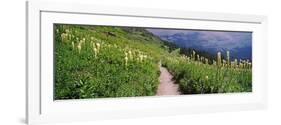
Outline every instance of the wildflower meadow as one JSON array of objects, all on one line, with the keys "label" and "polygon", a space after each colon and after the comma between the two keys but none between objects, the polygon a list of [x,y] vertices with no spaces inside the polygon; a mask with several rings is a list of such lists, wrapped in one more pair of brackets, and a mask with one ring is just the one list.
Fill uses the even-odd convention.
[{"label": "wildflower meadow", "polygon": [[161,81],[159,78],[161,73],[158,67],[165,67],[173,76],[173,81],[179,85],[179,92],[182,94],[197,94],[220,93],[247,92],[252,92],[252,63],[250,59],[239,59],[233,58],[230,51],[221,52],[217,51],[213,58],[205,57],[193,48],[187,53],[182,53],[180,47],[173,48],[165,41],[142,28],[119,27],[109,26],[96,26],[76,25],[54,24],[54,62],[55,66],[54,70],[55,88],[54,99],[75,99],[96,98],[119,97],[152,96],[157,95],[157,89]]}]

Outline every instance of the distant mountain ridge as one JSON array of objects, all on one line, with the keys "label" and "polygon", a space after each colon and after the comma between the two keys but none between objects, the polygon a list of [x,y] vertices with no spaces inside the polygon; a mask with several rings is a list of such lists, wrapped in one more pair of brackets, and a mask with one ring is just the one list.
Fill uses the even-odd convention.
[{"label": "distant mountain ridge", "polygon": [[215,54],[218,52],[222,52],[223,55],[225,55],[226,51],[230,51],[231,58],[232,60],[236,58],[239,59],[247,59],[251,60],[252,58],[252,40],[251,33],[237,32],[223,32],[201,31],[179,31],[177,30],[173,32],[171,31],[166,33],[158,29],[146,29],[150,32],[157,36],[161,39],[175,44],[179,47],[184,48],[190,48],[201,51],[205,51],[211,54]]}]

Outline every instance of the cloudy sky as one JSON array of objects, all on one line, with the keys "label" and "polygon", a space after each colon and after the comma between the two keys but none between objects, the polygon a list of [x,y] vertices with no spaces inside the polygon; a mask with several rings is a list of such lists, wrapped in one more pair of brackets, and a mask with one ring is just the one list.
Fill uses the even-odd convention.
[{"label": "cloudy sky", "polygon": [[231,49],[236,48],[251,47],[252,43],[252,33],[248,32],[233,32],[221,31],[217,31],[187,30],[183,30],[163,29],[147,29],[147,30],[155,35],[156,35],[165,40],[167,40],[173,42],[186,42],[186,46],[191,45],[199,45],[203,47],[211,47],[220,48]]}]

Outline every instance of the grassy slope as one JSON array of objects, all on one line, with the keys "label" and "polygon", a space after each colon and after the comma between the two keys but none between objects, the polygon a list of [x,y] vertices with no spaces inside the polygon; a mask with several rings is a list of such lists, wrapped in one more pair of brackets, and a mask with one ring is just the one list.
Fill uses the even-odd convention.
[{"label": "grassy slope", "polygon": [[[141,31],[134,31],[134,29],[125,29],[116,27],[88,26],[60,25],[55,26],[59,30],[56,34],[55,49],[56,62],[55,87],[55,99],[72,99],[81,98],[104,97],[142,96],[146,96],[155,95],[156,90],[159,83],[158,79],[159,75],[158,63],[161,56],[165,51],[161,48],[162,44],[160,39],[143,30]],[[66,40],[62,41],[60,34],[66,32],[67,28],[69,33],[75,36],[75,38],[69,38]],[[96,57],[93,50],[93,43],[99,43],[101,47]],[[125,64],[125,53],[129,51],[132,51],[132,58],[128,57],[129,58],[127,66]],[[85,38],[85,43],[82,44],[80,53],[79,54],[78,45],[81,39]],[[149,56],[148,57],[139,62],[140,54]],[[74,42],[74,49],[72,45]],[[92,36],[95,39],[91,39]]]},{"label": "grassy slope", "polygon": [[[55,42],[56,69],[55,74],[55,99],[69,99],[88,98],[111,97],[149,96],[155,95],[156,90],[159,83],[159,61],[162,60],[162,64],[167,67],[174,76],[174,78],[180,86],[181,92],[184,94],[209,93],[242,92],[248,92],[252,91],[252,78],[251,69],[227,68],[221,67],[219,68],[215,65],[209,65],[194,59],[188,59],[182,56],[176,51],[169,53],[167,45],[157,37],[141,28],[125,28],[115,27],[93,26],[61,25],[56,25]],[[100,44],[99,52],[95,53],[92,48],[97,48],[96,43]],[[65,33],[73,35],[66,38],[62,38],[61,34]],[[148,57],[140,61],[140,55],[145,55]],[[80,53],[79,50],[79,43],[82,43]],[[126,53],[129,60],[125,61]],[[131,51],[131,56],[127,53]]]}]

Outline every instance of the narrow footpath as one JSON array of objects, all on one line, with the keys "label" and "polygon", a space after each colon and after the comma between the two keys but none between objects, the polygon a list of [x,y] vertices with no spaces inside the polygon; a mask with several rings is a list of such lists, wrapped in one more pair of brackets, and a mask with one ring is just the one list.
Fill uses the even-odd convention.
[{"label": "narrow footpath", "polygon": [[171,73],[164,67],[160,66],[160,71],[161,73],[159,79],[160,79],[160,83],[158,87],[157,94],[155,94],[159,96],[162,95],[180,95],[179,89],[179,85],[174,83],[174,81],[172,79],[173,77]]}]

